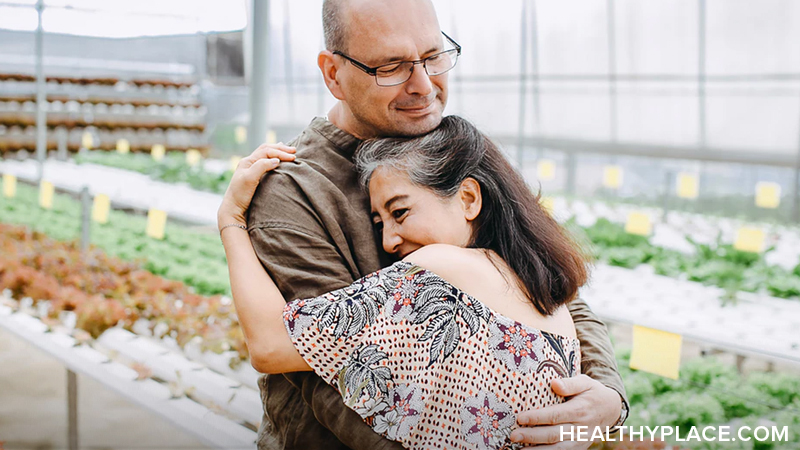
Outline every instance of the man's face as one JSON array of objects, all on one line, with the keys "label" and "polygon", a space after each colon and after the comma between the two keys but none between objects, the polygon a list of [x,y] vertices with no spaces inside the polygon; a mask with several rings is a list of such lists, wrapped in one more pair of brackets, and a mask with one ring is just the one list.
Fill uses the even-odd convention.
[{"label": "man's face", "polygon": [[[439,125],[447,99],[447,73],[430,77],[421,64],[415,65],[410,79],[403,84],[387,87],[377,85],[375,77],[368,75],[340,57],[336,56],[343,63],[337,75],[344,97],[343,102],[358,123],[360,137],[405,136],[415,136],[427,133]],[[444,50],[444,40],[432,4],[427,0],[394,0],[388,1],[352,0],[346,8],[347,47],[344,52],[349,56],[371,67],[393,62],[419,60]]]}]

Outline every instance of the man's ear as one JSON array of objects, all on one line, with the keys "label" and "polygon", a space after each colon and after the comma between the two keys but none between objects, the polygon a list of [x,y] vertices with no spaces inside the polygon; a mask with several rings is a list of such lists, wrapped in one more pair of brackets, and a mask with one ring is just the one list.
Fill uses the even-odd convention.
[{"label": "man's ear", "polygon": [[465,216],[465,217],[469,222],[477,218],[482,208],[482,198],[480,185],[474,178],[467,178],[460,184],[459,193],[460,199]]},{"label": "man's ear", "polygon": [[339,100],[344,100],[344,95],[338,80],[337,79],[337,74],[340,66],[337,64],[336,57],[333,53],[327,50],[322,50],[318,56],[318,66],[321,71],[324,81],[329,90],[334,97]]}]

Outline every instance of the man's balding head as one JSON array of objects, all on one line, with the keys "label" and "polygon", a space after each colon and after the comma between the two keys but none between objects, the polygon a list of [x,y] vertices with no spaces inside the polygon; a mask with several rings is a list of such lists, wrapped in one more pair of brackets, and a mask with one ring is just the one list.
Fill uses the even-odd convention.
[{"label": "man's balding head", "polygon": [[338,126],[359,137],[401,136],[413,136],[427,133],[440,123],[447,96],[447,74],[429,76],[422,65],[413,65],[407,82],[392,86],[378,86],[374,75],[365,72],[362,66],[350,64],[347,57],[369,67],[375,67],[402,61],[418,61],[446,49],[432,0],[323,0],[323,24],[326,50],[320,53],[318,63],[330,91],[340,102],[329,114],[329,118]]}]

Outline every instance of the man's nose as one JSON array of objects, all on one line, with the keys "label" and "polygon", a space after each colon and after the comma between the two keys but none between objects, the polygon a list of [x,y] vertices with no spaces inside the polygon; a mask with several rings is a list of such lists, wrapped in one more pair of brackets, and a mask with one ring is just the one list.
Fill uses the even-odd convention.
[{"label": "man's nose", "polygon": [[415,64],[413,67],[411,76],[406,83],[405,87],[408,94],[414,94],[424,96],[429,95],[433,89],[431,80],[423,64]]}]

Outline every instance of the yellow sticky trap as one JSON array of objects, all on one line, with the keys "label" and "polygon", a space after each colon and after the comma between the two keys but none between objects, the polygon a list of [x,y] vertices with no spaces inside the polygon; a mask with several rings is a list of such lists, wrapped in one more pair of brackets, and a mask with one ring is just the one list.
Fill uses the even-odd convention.
[{"label": "yellow sticky trap", "polygon": [[625,227],[625,231],[630,234],[649,236],[652,232],[652,226],[649,215],[638,212],[631,212],[628,217]]},{"label": "yellow sticky trap", "polygon": [[163,160],[165,156],[166,150],[165,146],[160,144],[156,144],[152,146],[151,151],[151,157],[156,161],[161,161]]},{"label": "yellow sticky trap", "polygon": [[763,230],[755,228],[743,227],[738,230],[736,240],[734,244],[734,248],[741,251],[757,253],[763,251],[765,236]]},{"label": "yellow sticky trap", "polygon": [[230,170],[234,172],[237,168],[239,163],[242,159],[241,157],[237,156],[232,156],[230,159]]},{"label": "yellow sticky trap", "polygon": [[541,197],[540,201],[540,205],[548,212],[548,214],[552,215],[554,211],[554,199],[550,197]]},{"label": "yellow sticky trap", "polygon": [[163,240],[165,235],[165,229],[167,217],[167,213],[165,211],[154,209],[150,209],[148,212],[148,216],[146,230],[146,235],[154,239]]},{"label": "yellow sticky trap", "polygon": [[541,160],[537,165],[537,175],[538,179],[543,180],[553,180],[555,177],[555,169],[556,167],[554,162],[550,160]]},{"label": "yellow sticky trap", "polygon": [[54,191],[54,185],[50,182],[42,181],[40,185],[39,202],[40,207],[44,209],[52,209],[53,205]]},{"label": "yellow sticky trap", "polygon": [[88,132],[84,132],[82,135],[82,147],[88,149],[92,149],[94,144],[92,135]]},{"label": "yellow sticky trap", "polygon": [[619,166],[604,166],[603,186],[613,189],[618,189],[621,187],[623,180],[623,169]]},{"label": "yellow sticky trap", "polygon": [[757,207],[764,208],[774,209],[778,207],[780,203],[781,191],[781,187],[779,184],[770,182],[760,182],[756,184],[756,196],[755,201]]},{"label": "yellow sticky trap", "polygon": [[266,136],[266,143],[269,144],[273,144],[277,143],[277,139],[276,134],[273,130],[269,130]]},{"label": "yellow sticky trap", "polygon": [[16,188],[17,180],[15,176],[10,174],[3,174],[3,195],[7,198],[11,198],[15,197],[16,193]]},{"label": "yellow sticky trap", "polygon": [[630,368],[648,372],[672,379],[677,380],[679,376],[682,339],[681,335],[636,325],[633,326],[633,344],[630,362]]},{"label": "yellow sticky trap", "polygon": [[128,140],[124,139],[118,139],[116,145],[116,149],[118,153],[123,154],[128,154],[130,151],[130,144]]},{"label": "yellow sticky trap", "polygon": [[677,194],[680,198],[691,199],[696,199],[699,195],[699,182],[697,176],[689,173],[679,173],[677,180]]},{"label": "yellow sticky trap", "polygon": [[98,194],[94,199],[93,203],[92,214],[92,220],[97,223],[104,224],[108,223],[110,207],[110,200],[108,196],[104,194]]},{"label": "yellow sticky trap", "polygon": [[242,126],[237,126],[235,129],[235,142],[238,144],[244,144],[247,140],[247,131],[246,127]]},{"label": "yellow sticky trap", "polygon": [[186,161],[189,166],[193,167],[197,166],[200,161],[202,157],[199,151],[195,149],[189,149],[186,153]]}]

